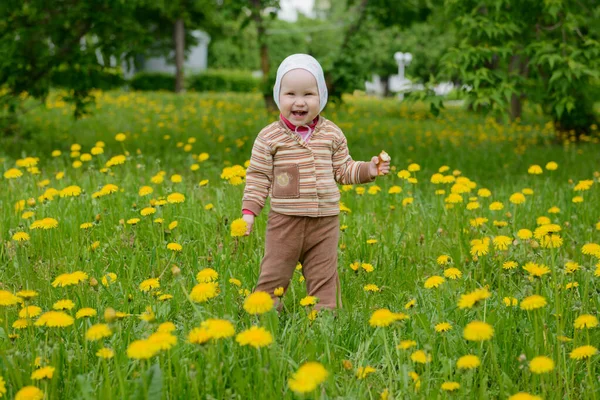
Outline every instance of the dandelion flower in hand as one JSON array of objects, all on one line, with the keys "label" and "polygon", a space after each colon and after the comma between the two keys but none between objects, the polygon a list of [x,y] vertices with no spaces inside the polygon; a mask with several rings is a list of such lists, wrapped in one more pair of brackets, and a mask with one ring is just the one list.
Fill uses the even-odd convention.
[{"label": "dandelion flower in hand", "polygon": [[231,236],[233,237],[237,237],[244,236],[247,230],[247,225],[246,221],[241,218],[234,220],[231,225]]}]

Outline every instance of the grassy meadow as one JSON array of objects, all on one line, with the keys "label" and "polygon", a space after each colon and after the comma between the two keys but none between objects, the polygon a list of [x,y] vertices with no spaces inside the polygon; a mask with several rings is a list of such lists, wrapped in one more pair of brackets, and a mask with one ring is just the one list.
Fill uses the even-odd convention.
[{"label": "grassy meadow", "polygon": [[262,212],[250,237],[232,236],[240,219],[244,172],[256,134],[277,116],[267,115],[259,95],[98,92],[92,114],[74,122],[69,105],[55,92],[44,105],[33,107],[21,120],[23,139],[2,139],[0,162],[0,399],[278,399],[436,399],[440,398],[521,399],[600,399],[598,309],[600,302],[600,146],[597,138],[557,139],[551,123],[530,109],[523,121],[505,125],[456,107],[447,109],[436,119],[419,105],[349,96],[344,105],[330,104],[323,114],[344,129],[353,159],[366,161],[384,149],[392,156],[393,173],[367,185],[341,186],[339,269],[344,307],[336,313],[315,311],[306,294],[300,265],[283,299],[284,309],[279,314],[262,298],[250,295],[258,276],[263,250],[267,209]]}]

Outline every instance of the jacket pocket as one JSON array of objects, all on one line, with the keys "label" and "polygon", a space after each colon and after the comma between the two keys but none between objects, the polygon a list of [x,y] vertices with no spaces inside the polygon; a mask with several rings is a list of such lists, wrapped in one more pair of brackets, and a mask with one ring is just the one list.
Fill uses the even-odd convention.
[{"label": "jacket pocket", "polygon": [[274,168],[274,182],[272,190],[272,198],[299,198],[300,196],[299,190],[300,186],[299,181],[299,168],[298,164],[294,164],[290,165],[280,166]]}]

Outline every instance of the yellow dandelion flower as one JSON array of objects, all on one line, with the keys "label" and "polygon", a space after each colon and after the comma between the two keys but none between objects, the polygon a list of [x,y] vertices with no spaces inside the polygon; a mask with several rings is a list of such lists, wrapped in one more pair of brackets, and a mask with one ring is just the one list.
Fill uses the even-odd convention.
[{"label": "yellow dandelion flower", "polygon": [[107,324],[95,324],[88,328],[85,336],[87,341],[97,341],[110,336],[112,332],[110,328]]},{"label": "yellow dandelion flower", "polygon": [[208,282],[204,283],[200,283],[194,286],[190,294],[190,298],[195,302],[202,303],[214,298],[218,295],[219,291],[219,287],[217,282]]},{"label": "yellow dandelion flower", "polygon": [[288,385],[292,391],[302,394],[314,391],[318,386],[326,380],[329,374],[322,364],[315,362],[307,362],[301,366],[292,376],[288,381]]},{"label": "yellow dandelion flower", "polygon": [[17,232],[12,236],[12,240],[20,242],[27,241],[31,240],[30,239],[30,236],[25,232]]},{"label": "yellow dandelion flower", "polygon": [[80,271],[76,271],[72,273],[67,273],[59,275],[52,283],[52,287],[64,287],[72,285],[75,285],[87,280],[89,278],[87,273]]},{"label": "yellow dandelion flower", "polygon": [[32,306],[27,306],[22,308],[19,312],[19,318],[32,318],[41,315],[42,311],[41,307],[30,305]]},{"label": "yellow dandelion flower", "polygon": [[413,352],[410,357],[412,361],[416,363],[425,364],[431,361],[431,355],[426,353],[422,350],[418,350],[414,352]]},{"label": "yellow dandelion flower", "polygon": [[152,207],[144,207],[140,212],[140,213],[142,216],[146,216],[151,215],[156,213],[156,209]]},{"label": "yellow dandelion flower", "polygon": [[43,400],[45,396],[44,392],[35,386],[25,386],[18,391],[15,396],[14,400]]},{"label": "yellow dandelion flower", "polygon": [[154,289],[160,288],[160,284],[158,279],[156,278],[151,278],[143,281],[139,286],[139,290],[143,292],[147,292]]},{"label": "yellow dandelion flower", "polygon": [[319,300],[317,297],[313,296],[306,296],[300,300],[300,305],[305,306],[314,306]]},{"label": "yellow dandelion flower", "polygon": [[500,236],[496,236],[493,240],[493,243],[496,250],[507,250],[509,245],[512,244],[512,240],[510,237],[502,235],[498,235]]},{"label": "yellow dandelion flower", "polygon": [[529,365],[531,372],[538,374],[546,373],[552,371],[555,365],[554,361],[548,357],[544,356],[539,356],[534,358],[530,361]]},{"label": "yellow dandelion flower", "polygon": [[368,273],[373,272],[374,270],[374,268],[372,264],[368,263],[361,263],[360,266],[362,269]]},{"label": "yellow dandelion flower", "polygon": [[14,305],[20,302],[21,300],[16,296],[10,292],[9,292],[5,290],[0,290],[0,306],[9,306]]},{"label": "yellow dandelion flower", "polygon": [[450,392],[457,390],[460,388],[460,384],[457,382],[450,381],[442,383],[441,388],[442,390]]},{"label": "yellow dandelion flower", "polygon": [[212,282],[217,280],[219,275],[214,269],[210,268],[205,268],[198,272],[196,276],[196,280],[201,283],[208,282]]},{"label": "yellow dandelion flower", "polygon": [[586,329],[593,328],[598,326],[598,320],[595,316],[588,314],[583,314],[576,318],[574,322],[574,327],[577,329]]},{"label": "yellow dandelion flower", "polygon": [[524,193],[517,192],[513,194],[512,194],[509,199],[510,202],[517,205],[520,204],[524,203],[526,200],[524,195],[522,194]]},{"label": "yellow dandelion flower", "polygon": [[245,220],[241,218],[234,220],[231,224],[231,236],[233,237],[237,237],[244,236],[247,230],[247,224]]},{"label": "yellow dandelion flower", "polygon": [[435,331],[441,333],[450,331],[452,329],[452,325],[450,323],[446,322],[442,322],[435,325]]},{"label": "yellow dandelion flower", "polygon": [[64,299],[58,301],[53,304],[53,309],[58,310],[70,310],[75,306],[74,302],[68,299]]},{"label": "yellow dandelion flower", "polygon": [[236,337],[236,341],[242,346],[249,345],[258,349],[272,344],[273,340],[271,333],[262,327],[252,326],[251,328],[241,332]]},{"label": "yellow dandelion flower", "polygon": [[210,333],[207,328],[202,327],[200,328],[195,328],[190,331],[188,335],[188,342],[192,343],[193,344],[203,344],[208,342],[212,337]]},{"label": "yellow dandelion flower", "polygon": [[522,300],[520,304],[520,308],[524,310],[534,310],[543,307],[547,304],[547,302],[545,298],[539,295],[532,295]]},{"label": "yellow dandelion flower", "polygon": [[387,309],[381,309],[374,311],[369,320],[370,326],[375,327],[386,327],[395,322],[395,321],[399,321],[410,318],[409,316],[403,313],[394,313]]},{"label": "yellow dandelion flower", "polygon": [[153,188],[149,186],[143,186],[139,189],[138,194],[140,196],[146,196],[152,193],[153,193]]},{"label": "yellow dandelion flower", "polygon": [[528,393],[524,392],[519,392],[509,397],[508,400],[542,400],[542,398],[538,396],[532,395]]},{"label": "yellow dandelion flower", "polygon": [[153,357],[159,353],[160,349],[159,345],[155,343],[151,342],[147,340],[137,340],[132,342],[128,345],[127,352],[128,358],[135,359],[148,359]]},{"label": "yellow dandelion flower", "polygon": [[442,265],[446,265],[452,262],[452,260],[450,256],[448,255],[439,255],[436,260],[437,264]]},{"label": "yellow dandelion flower", "polygon": [[157,332],[152,334],[148,337],[147,341],[157,346],[161,350],[169,350],[176,345],[177,341],[177,337],[168,332]]},{"label": "yellow dandelion flower", "polygon": [[512,297],[504,297],[503,300],[503,302],[507,307],[516,306],[518,305],[518,301],[516,298]]},{"label": "yellow dandelion flower", "polygon": [[445,282],[444,278],[440,276],[432,276],[427,279],[424,284],[424,287],[428,289],[435,288],[439,287],[439,286]]},{"label": "yellow dandelion flower", "polygon": [[519,239],[526,240],[532,238],[533,234],[531,230],[527,229],[521,229],[517,232],[517,236]]},{"label": "yellow dandelion flower", "polygon": [[357,371],[356,375],[359,380],[364,379],[369,375],[377,371],[376,370],[376,369],[370,366],[365,366],[367,367],[359,367]]},{"label": "yellow dandelion flower", "polygon": [[261,291],[258,291],[251,294],[244,300],[244,304],[243,306],[244,310],[250,314],[261,314],[265,313],[269,311],[273,308],[274,304],[273,300],[269,294]]},{"label": "yellow dandelion flower", "polygon": [[202,322],[200,327],[207,329],[212,339],[218,339],[231,337],[235,335],[235,330],[233,325],[230,321],[222,319],[209,319]]},{"label": "yellow dandelion flower", "polygon": [[100,357],[98,358],[109,359],[114,357],[114,352],[112,349],[106,348],[101,348],[96,352],[96,356]]},{"label": "yellow dandelion flower", "polygon": [[515,269],[517,266],[518,268],[518,263],[514,261],[505,261],[502,266],[503,269],[508,270]]},{"label": "yellow dandelion flower", "polygon": [[177,243],[170,243],[167,245],[167,249],[172,251],[175,252],[181,252],[182,250],[182,245],[181,245]]},{"label": "yellow dandelion flower", "polygon": [[479,321],[473,321],[466,325],[463,331],[463,336],[466,340],[473,341],[483,341],[491,339],[494,333],[494,330],[492,326],[485,322]]},{"label": "yellow dandelion flower", "polygon": [[459,309],[471,308],[480,301],[484,300],[491,297],[491,293],[485,288],[480,288],[482,289],[477,289],[469,293],[461,295],[458,305]]},{"label": "yellow dandelion flower", "polygon": [[22,319],[17,319],[12,325],[13,328],[16,329],[24,329],[31,325],[31,324],[29,319],[20,318]]},{"label": "yellow dandelion flower", "polygon": [[43,218],[45,219],[35,221],[31,224],[30,229],[45,229],[43,230],[53,229],[58,227],[58,222],[56,219],[52,218]]},{"label": "yellow dandelion flower", "polygon": [[417,345],[416,341],[412,340],[402,340],[397,346],[398,349],[406,350],[416,346]]},{"label": "yellow dandelion flower", "polygon": [[174,323],[170,322],[164,322],[159,325],[157,329],[157,332],[162,333],[170,333],[175,331],[176,329],[176,327]]},{"label": "yellow dandelion flower", "polygon": [[475,355],[467,355],[460,357],[457,361],[457,368],[462,369],[474,369],[480,366],[481,364],[480,359]]},{"label": "yellow dandelion flower", "polygon": [[74,324],[74,318],[67,314],[61,311],[48,311],[40,316],[34,324],[36,326],[59,327],[66,327]]},{"label": "yellow dandelion flower", "polygon": [[171,193],[171,194],[167,196],[167,202],[173,204],[182,203],[185,201],[185,197],[183,194],[175,192],[176,193]]},{"label": "yellow dandelion flower", "polygon": [[[38,292],[37,292],[33,290],[24,290],[17,292],[17,296],[22,298],[25,299],[30,299],[34,297],[38,296]],[[2,305],[1,302],[0,305]]]},{"label": "yellow dandelion flower", "polygon": [[445,277],[450,279],[455,280],[461,277],[462,276],[462,272],[459,269],[455,268],[449,268],[444,270],[444,275]]},{"label": "yellow dandelion flower", "polygon": [[594,355],[598,353],[598,349],[596,347],[589,345],[585,345],[575,348],[569,355],[571,359],[581,360],[582,359],[589,358]]},{"label": "yellow dandelion flower", "polygon": [[88,317],[92,317],[97,315],[97,311],[95,309],[87,307],[88,308],[82,308],[77,311],[76,315],[76,319],[79,319]]},{"label": "yellow dandelion flower", "polygon": [[535,263],[531,262],[525,264],[522,268],[528,272],[531,276],[536,277],[540,277],[549,273],[550,273],[550,269],[547,266],[543,265],[539,265]]},{"label": "yellow dandelion flower", "polygon": [[501,202],[495,201],[497,202],[492,202],[489,206],[489,210],[494,211],[498,211],[503,209],[504,207],[503,203]]},{"label": "yellow dandelion flower", "polygon": [[117,281],[117,275],[114,273],[111,272],[107,273],[102,277],[101,282],[103,286],[107,287],[111,284]]},{"label": "yellow dandelion flower", "polygon": [[369,292],[379,292],[380,290],[380,289],[377,285],[373,284],[368,284],[363,287],[363,289],[364,291]]}]

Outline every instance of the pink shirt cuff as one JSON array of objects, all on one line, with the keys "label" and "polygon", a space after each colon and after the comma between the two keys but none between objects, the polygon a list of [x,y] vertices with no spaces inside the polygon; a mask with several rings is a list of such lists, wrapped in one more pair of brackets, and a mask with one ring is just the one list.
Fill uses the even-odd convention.
[{"label": "pink shirt cuff", "polygon": [[247,209],[243,209],[242,212],[245,215],[256,215],[253,212]]}]

